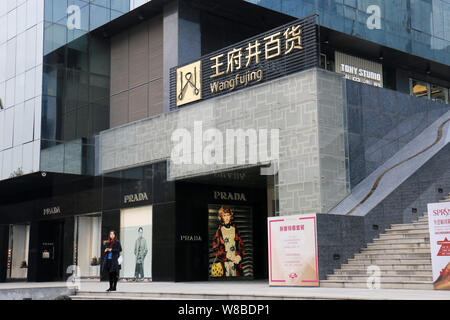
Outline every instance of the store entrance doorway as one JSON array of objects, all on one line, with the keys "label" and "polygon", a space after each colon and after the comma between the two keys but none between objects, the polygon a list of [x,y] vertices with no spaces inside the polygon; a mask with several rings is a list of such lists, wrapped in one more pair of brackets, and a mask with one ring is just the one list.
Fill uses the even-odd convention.
[{"label": "store entrance doorway", "polygon": [[63,267],[62,263],[63,257],[63,244],[64,220],[52,220],[48,221],[43,221],[39,223],[39,262],[37,275],[37,281],[41,282],[58,281],[63,280]]},{"label": "store entrance doorway", "polygon": [[29,242],[30,234],[30,224],[19,224],[17,225],[10,225],[9,230],[8,254],[7,265],[7,273],[6,278],[10,281],[24,281],[27,279],[28,269]]},{"label": "store entrance doorway", "polygon": [[74,264],[80,268],[80,278],[85,279],[100,280],[101,252],[101,214],[97,213],[95,214],[81,215],[75,217],[74,244]]}]

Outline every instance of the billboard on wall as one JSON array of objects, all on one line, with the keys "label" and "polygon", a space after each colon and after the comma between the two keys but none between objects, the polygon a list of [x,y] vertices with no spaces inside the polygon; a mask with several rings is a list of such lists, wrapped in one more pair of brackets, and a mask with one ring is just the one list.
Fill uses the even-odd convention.
[{"label": "billboard on wall", "polygon": [[252,212],[251,207],[231,205],[214,205],[212,204],[207,207],[209,212],[208,217],[209,221],[208,225],[209,233],[209,277],[216,279],[245,278],[253,278],[253,243],[252,220]]},{"label": "billboard on wall", "polygon": [[274,286],[319,286],[318,261],[317,239],[316,228],[316,214],[308,215],[297,215],[281,217],[268,217],[269,278],[269,285]]},{"label": "billboard on wall", "polygon": [[120,278],[133,279],[137,281],[152,278],[152,254],[151,250],[152,246],[152,206],[139,207],[121,210],[120,221],[120,233],[122,248],[122,254],[123,260],[121,268]]},{"label": "billboard on wall", "polygon": [[337,51],[335,53],[335,72],[339,73],[344,74],[346,79],[378,87],[383,87],[383,68],[381,64],[375,62],[345,54]]},{"label": "billboard on wall", "polygon": [[445,202],[441,203],[434,203],[428,204],[428,215],[430,238],[430,245],[432,262],[433,280],[434,289],[441,290],[450,290],[450,202]]}]

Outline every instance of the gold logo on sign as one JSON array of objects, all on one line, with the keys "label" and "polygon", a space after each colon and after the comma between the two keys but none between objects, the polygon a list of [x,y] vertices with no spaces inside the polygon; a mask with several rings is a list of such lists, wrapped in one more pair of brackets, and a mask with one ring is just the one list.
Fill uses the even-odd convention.
[{"label": "gold logo on sign", "polygon": [[179,106],[192,102],[196,101],[201,99],[202,95],[201,72],[201,61],[196,62],[177,69],[177,101],[176,105]]}]

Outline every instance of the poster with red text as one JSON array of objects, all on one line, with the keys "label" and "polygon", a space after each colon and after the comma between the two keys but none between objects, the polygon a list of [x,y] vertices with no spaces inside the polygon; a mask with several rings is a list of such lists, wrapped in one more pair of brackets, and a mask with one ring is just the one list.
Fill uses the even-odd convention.
[{"label": "poster with red text", "polygon": [[307,215],[299,215],[276,217],[268,217],[269,281],[269,286],[319,286],[317,241],[316,232],[316,214],[311,214]]},{"label": "poster with red text", "polygon": [[441,290],[450,290],[450,202],[444,202],[440,203],[436,203],[428,204],[428,214],[430,237],[430,245],[432,261],[433,281],[434,289]]}]

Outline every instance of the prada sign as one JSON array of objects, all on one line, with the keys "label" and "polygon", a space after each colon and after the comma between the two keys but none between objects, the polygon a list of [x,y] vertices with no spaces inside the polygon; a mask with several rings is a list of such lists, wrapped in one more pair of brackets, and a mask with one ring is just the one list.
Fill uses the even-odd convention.
[{"label": "prada sign", "polygon": [[44,216],[54,215],[61,214],[61,210],[60,206],[54,206],[56,207],[44,208],[42,212]]},{"label": "prada sign", "polygon": [[175,108],[190,103],[210,98],[238,90],[296,72],[315,67],[319,65],[319,50],[317,16],[313,15],[292,22],[220,50],[205,56],[197,61],[171,69],[170,78],[171,93],[170,98],[170,107]]},{"label": "prada sign", "polygon": [[143,193],[139,193],[133,194],[125,195],[123,201],[124,199],[124,204],[135,203],[149,200],[148,194],[145,192],[141,192]]},{"label": "prada sign", "polygon": [[214,191],[214,199],[217,200],[239,201],[247,202],[247,198],[245,194],[244,193],[234,192],[228,192]]}]

